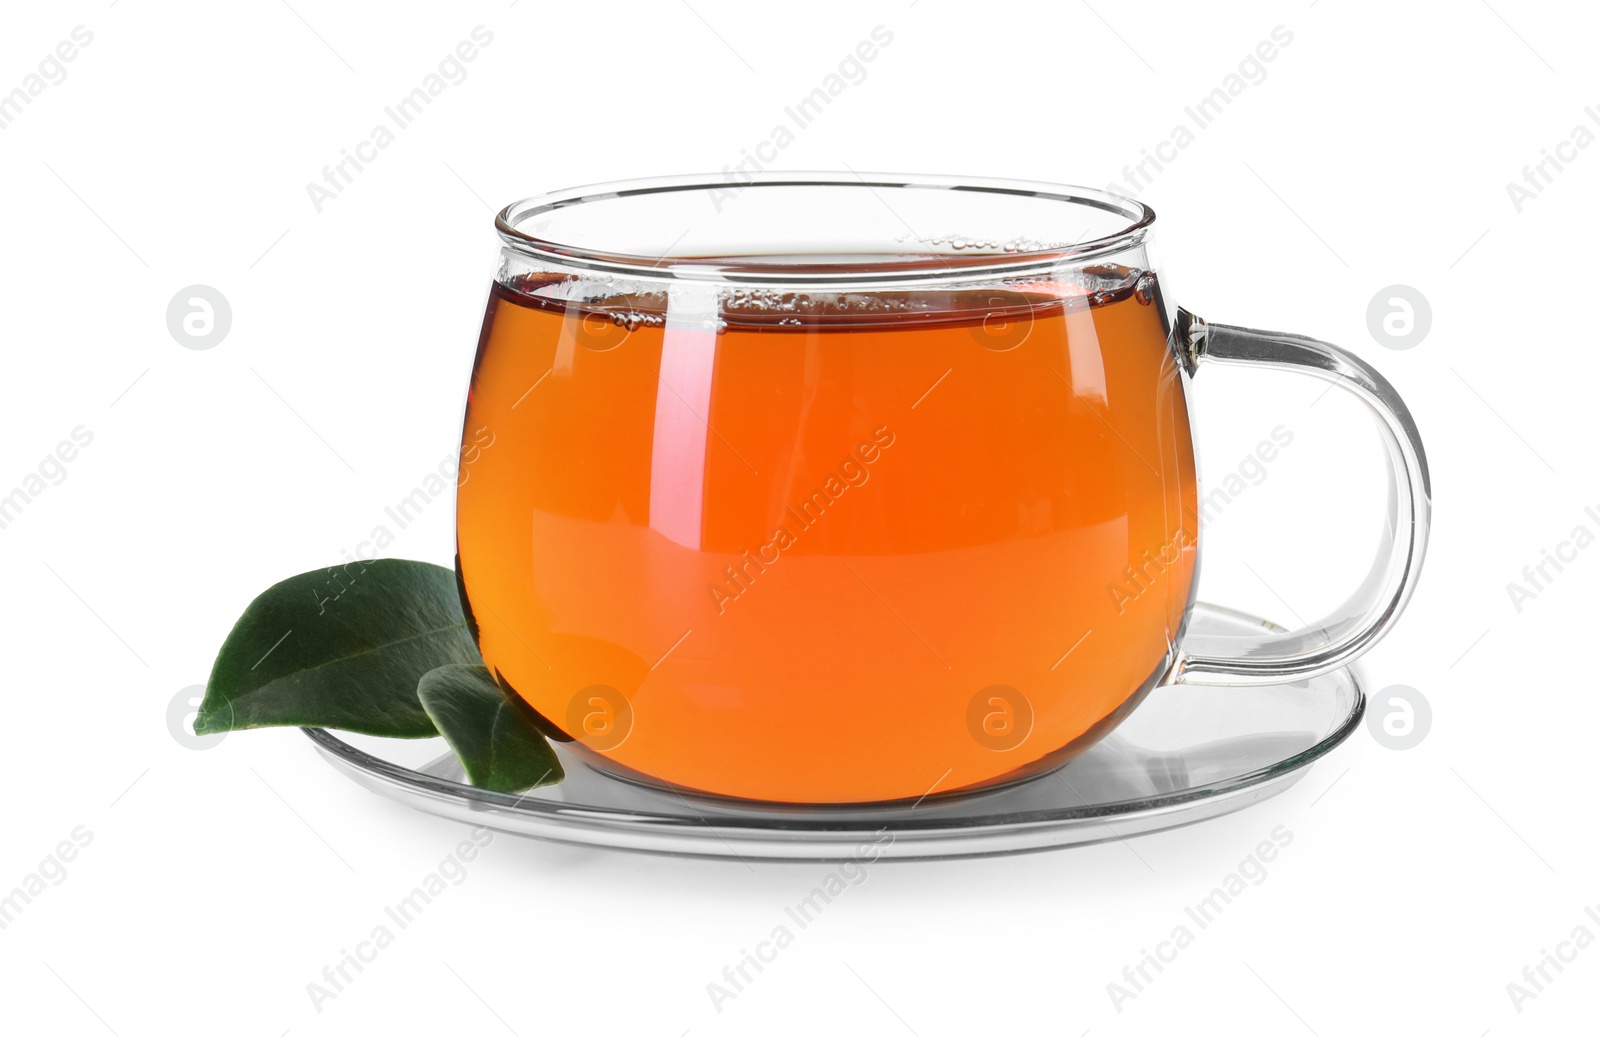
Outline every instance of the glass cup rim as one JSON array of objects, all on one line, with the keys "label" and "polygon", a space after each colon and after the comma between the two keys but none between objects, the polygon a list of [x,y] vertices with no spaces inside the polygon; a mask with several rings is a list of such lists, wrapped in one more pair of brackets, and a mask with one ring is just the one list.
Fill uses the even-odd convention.
[{"label": "glass cup rim", "polygon": [[[1139,246],[1154,223],[1156,214],[1149,205],[1121,193],[1042,181],[949,175],[811,171],[769,172],[743,174],[735,181],[727,174],[691,174],[619,180],[572,187],[536,195],[511,203],[496,214],[495,225],[504,246],[525,256],[562,266],[633,278],[733,282],[772,282],[838,285],[899,284],[1037,277],[1065,264],[1077,266]],[[684,191],[742,190],[766,187],[841,187],[864,187],[877,195],[880,189],[954,190],[1040,198],[1046,201],[1082,205],[1123,216],[1123,225],[1109,233],[1066,245],[993,253],[939,255],[940,267],[869,261],[823,270],[798,270],[791,264],[741,257],[736,263],[720,257],[669,257],[597,249],[537,236],[520,229],[521,223],[538,214],[613,198]]]}]

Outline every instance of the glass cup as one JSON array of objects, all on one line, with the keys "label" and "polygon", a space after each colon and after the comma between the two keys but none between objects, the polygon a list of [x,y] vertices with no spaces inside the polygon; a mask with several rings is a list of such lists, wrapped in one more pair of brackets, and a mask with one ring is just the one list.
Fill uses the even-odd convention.
[{"label": "glass cup", "polygon": [[[1055,767],[1109,731],[1160,684],[1263,685],[1308,678],[1351,663],[1391,627],[1413,590],[1425,549],[1430,503],[1426,458],[1411,416],[1388,382],[1355,356],[1315,339],[1208,323],[1173,305],[1147,252],[1156,216],[1141,202],[1094,190],[1029,182],[922,176],[767,173],[732,184],[705,176],[629,181],[556,192],[511,205],[496,220],[503,246],[473,369],[458,491],[458,569],[464,606],[486,663],[546,731],[613,776],[714,796],[787,803],[881,803],[993,787]],[[1370,408],[1387,449],[1392,489],[1378,558],[1345,605],[1303,630],[1217,638],[1187,635],[1202,531],[1188,393],[1205,365],[1289,368],[1342,386]]]}]

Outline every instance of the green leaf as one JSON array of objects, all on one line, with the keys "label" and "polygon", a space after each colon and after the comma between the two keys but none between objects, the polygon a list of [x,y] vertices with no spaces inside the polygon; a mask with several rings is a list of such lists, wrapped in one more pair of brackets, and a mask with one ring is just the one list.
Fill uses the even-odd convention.
[{"label": "green leaf", "polygon": [[448,663],[481,663],[481,658],[463,616],[454,574],[450,569],[416,561],[379,559],[305,573],[280,582],[256,598],[240,617],[218,654],[194,728],[200,734],[273,726],[322,726],[381,736],[426,737],[438,733],[416,697],[419,679],[430,670]]},{"label": "green leaf", "polygon": [[564,774],[556,755],[519,702],[513,700],[483,665],[451,664],[434,669],[422,677],[416,691],[421,704],[463,764],[468,778],[476,786],[504,792],[517,792],[562,780]]}]

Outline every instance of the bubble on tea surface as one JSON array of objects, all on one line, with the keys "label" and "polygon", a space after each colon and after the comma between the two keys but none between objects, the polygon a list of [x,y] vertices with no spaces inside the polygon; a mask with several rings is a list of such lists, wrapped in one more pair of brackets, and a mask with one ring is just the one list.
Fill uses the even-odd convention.
[{"label": "bubble on tea surface", "polygon": [[925,246],[936,248],[942,246],[955,251],[965,251],[979,249],[998,251],[1001,247],[999,243],[988,239],[978,238],[955,234],[946,234],[917,239],[919,243]]},{"label": "bubble on tea surface", "polygon": [[[974,341],[993,352],[1007,352],[1027,342],[1041,311],[1053,313],[1109,303],[1135,294],[1143,304],[1154,300],[1154,275],[1118,264],[1079,265],[1064,261],[1057,269],[1025,276],[972,277],[928,287],[799,291],[755,286],[726,286],[717,293],[714,313],[675,313],[670,293],[648,283],[610,276],[556,278],[546,273],[515,278],[508,287],[532,296],[567,301],[571,318],[579,323],[573,337],[592,352],[614,349],[628,333],[647,328],[662,328],[674,320],[700,320],[693,326],[719,335],[742,328],[842,327],[871,323],[888,316],[960,321]],[[991,247],[1031,251],[1051,247],[1048,243],[1022,238],[999,242],[948,236],[921,241],[954,243],[964,248]]]},{"label": "bubble on tea surface", "polygon": [[631,330],[621,316],[594,310],[577,310],[575,316],[574,340],[583,347],[595,352],[606,352],[621,345]]},{"label": "bubble on tea surface", "polygon": [[1022,235],[1014,236],[1002,241],[995,238],[956,234],[944,234],[924,237],[903,238],[902,241],[910,241],[927,248],[947,248],[953,251],[964,252],[984,250],[1002,254],[1012,254],[1055,250],[1070,247],[1074,242],[1064,241],[1048,242]]},{"label": "bubble on tea surface", "polygon": [[1047,251],[1069,247],[1074,243],[1065,241],[1047,242],[1026,237],[1016,237],[1006,242],[1003,246],[1004,251],[1011,253]]}]

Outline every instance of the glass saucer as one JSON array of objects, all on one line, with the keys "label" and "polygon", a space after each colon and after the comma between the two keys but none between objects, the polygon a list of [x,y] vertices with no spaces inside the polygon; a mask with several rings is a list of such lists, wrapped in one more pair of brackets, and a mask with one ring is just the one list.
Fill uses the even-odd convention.
[{"label": "glass saucer", "polygon": [[[558,841],[668,854],[753,859],[823,860],[956,857],[1008,853],[1103,841],[1185,825],[1241,809],[1286,789],[1360,724],[1365,700],[1355,673],[1348,667],[1314,679],[1263,687],[1159,686],[1111,734],[1059,768],[1003,788],[926,799],[914,805],[836,806],[749,804],[642,786],[602,774],[557,743],[567,777],[561,783],[519,795],[473,788],[441,739],[406,740],[374,738],[309,728],[304,730],[333,766],[372,791],[427,812],[496,830]],[[1283,628],[1240,612],[1201,602],[1191,613],[1191,632],[1206,635],[1244,635]]]}]

